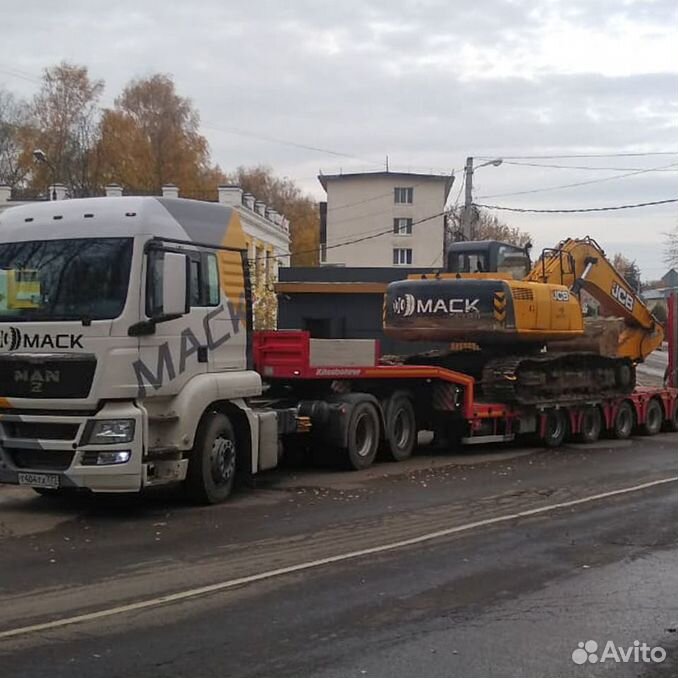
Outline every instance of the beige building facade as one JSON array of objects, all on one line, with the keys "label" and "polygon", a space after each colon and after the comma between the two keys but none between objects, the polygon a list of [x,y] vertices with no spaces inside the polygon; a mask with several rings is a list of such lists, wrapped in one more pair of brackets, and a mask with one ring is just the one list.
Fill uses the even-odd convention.
[{"label": "beige building facade", "polygon": [[318,178],[327,195],[326,205],[321,208],[320,265],[339,265],[361,267],[434,267],[443,266],[444,229],[445,219],[442,214],[453,182],[453,176],[392,172],[325,175],[321,174]]}]

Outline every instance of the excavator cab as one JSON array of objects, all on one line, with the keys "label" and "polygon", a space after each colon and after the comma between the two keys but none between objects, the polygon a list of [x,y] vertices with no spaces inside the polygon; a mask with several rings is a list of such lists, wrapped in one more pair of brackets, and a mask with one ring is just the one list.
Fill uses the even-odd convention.
[{"label": "excavator cab", "polygon": [[455,242],[448,246],[446,260],[446,273],[470,274],[496,272],[506,273],[516,280],[521,280],[526,277],[531,269],[531,262],[529,254],[529,245],[523,248],[510,244],[494,240],[487,240],[483,241],[475,241]]}]

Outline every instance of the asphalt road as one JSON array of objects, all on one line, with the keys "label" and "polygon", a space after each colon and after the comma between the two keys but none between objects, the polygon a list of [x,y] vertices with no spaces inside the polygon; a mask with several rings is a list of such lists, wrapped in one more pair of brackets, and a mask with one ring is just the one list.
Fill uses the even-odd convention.
[{"label": "asphalt road", "polygon": [[[365,472],[345,473],[321,469],[267,474],[255,491],[246,490],[220,507],[194,508],[167,492],[134,499],[81,500],[69,503],[39,498],[20,489],[0,489],[0,664],[2,677],[121,676],[431,676],[488,677],[678,676],[678,434],[566,447],[553,451],[506,448],[461,456],[422,456],[402,464],[380,464]],[[572,662],[579,642],[597,641],[599,659],[608,641],[625,651],[637,641],[667,652],[663,663]]]}]

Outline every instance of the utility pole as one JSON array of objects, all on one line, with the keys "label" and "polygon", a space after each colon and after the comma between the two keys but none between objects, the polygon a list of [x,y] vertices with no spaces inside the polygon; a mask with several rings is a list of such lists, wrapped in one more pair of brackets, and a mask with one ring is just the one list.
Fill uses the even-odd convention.
[{"label": "utility pole", "polygon": [[[476,211],[473,205],[473,186],[474,158],[469,156],[466,160],[465,173],[465,197],[464,210],[462,216],[462,234],[465,240],[470,240],[474,237],[473,228],[473,224],[475,220]],[[497,167],[501,165],[503,161],[500,157],[486,162],[478,166],[479,168],[491,165]]]},{"label": "utility pole", "polygon": [[472,235],[473,207],[472,188],[473,166],[474,158],[467,156],[465,170],[465,198],[464,209],[462,217],[462,234],[465,240],[472,240]]}]

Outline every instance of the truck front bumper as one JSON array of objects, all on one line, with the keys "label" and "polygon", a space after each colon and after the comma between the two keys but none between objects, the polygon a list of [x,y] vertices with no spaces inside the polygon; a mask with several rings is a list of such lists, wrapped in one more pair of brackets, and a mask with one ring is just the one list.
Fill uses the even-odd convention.
[{"label": "truck front bumper", "polygon": [[[141,490],[144,475],[143,456],[144,413],[131,402],[107,403],[101,410],[91,416],[62,414],[58,415],[0,413],[0,483],[40,486],[43,481],[62,488],[79,488],[99,492],[135,492]],[[126,419],[134,421],[134,438],[128,442],[102,445],[88,444],[84,437],[89,423],[93,421]],[[129,459],[123,463],[97,463],[99,452],[118,452],[129,453]]]}]

